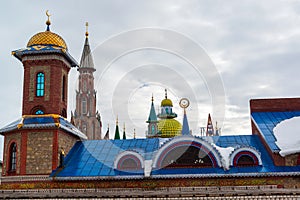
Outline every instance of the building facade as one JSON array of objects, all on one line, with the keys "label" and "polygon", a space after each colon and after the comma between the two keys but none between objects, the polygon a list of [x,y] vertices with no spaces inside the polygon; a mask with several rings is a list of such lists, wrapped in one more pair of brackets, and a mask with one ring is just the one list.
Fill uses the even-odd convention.
[{"label": "building facade", "polygon": [[[156,116],[152,100],[148,123],[148,137],[143,139],[119,139],[120,136],[113,140],[95,140],[96,136],[83,133],[67,120],[67,89],[68,73],[71,68],[78,66],[75,60],[69,55],[66,43],[60,36],[50,31],[50,22],[48,18],[46,31],[33,35],[25,49],[13,51],[13,55],[23,63],[24,68],[23,103],[23,117],[0,129],[0,133],[4,136],[4,158],[0,189],[0,197],[7,198],[81,198],[113,197],[120,198],[159,198],[238,199],[274,199],[278,198],[293,199],[300,197],[300,147],[282,154],[274,128],[279,124],[289,119],[300,117],[300,98],[266,99],[250,100],[252,135],[211,135],[199,137],[191,134],[188,124],[188,114],[185,110],[182,125],[174,119],[178,116],[173,111],[173,102],[165,96],[161,103],[161,112]],[[95,109],[96,101],[96,93],[93,87],[93,76],[94,68],[88,42],[87,33],[84,50],[79,69],[79,89],[77,93],[78,103],[73,118],[84,116],[77,126],[82,128],[82,124],[90,117],[95,124],[100,122]],[[186,100],[181,106],[185,109],[189,104]],[[97,134],[96,128],[91,133]],[[300,137],[295,133],[295,139]]]}]

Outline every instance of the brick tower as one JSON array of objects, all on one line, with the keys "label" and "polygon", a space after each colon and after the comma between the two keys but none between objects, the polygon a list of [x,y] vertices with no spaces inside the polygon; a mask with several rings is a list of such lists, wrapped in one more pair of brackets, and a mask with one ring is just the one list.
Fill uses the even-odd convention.
[{"label": "brick tower", "polygon": [[48,18],[46,31],[35,34],[29,41],[26,47],[12,52],[13,55],[22,62],[24,70],[23,95],[22,118],[1,129],[0,132],[5,137],[4,146],[3,167],[2,174],[5,180],[5,176],[9,176],[30,175],[34,176],[39,175],[49,175],[53,169],[56,169],[59,164],[59,153],[63,152],[67,153],[77,140],[87,138],[82,133],[66,120],[67,115],[68,89],[68,74],[71,67],[76,67],[77,63],[68,52],[67,46],[62,37],[57,34],[50,31],[50,21],[48,12],[46,12]]},{"label": "brick tower", "polygon": [[82,54],[79,68],[78,69],[79,73],[78,82],[78,89],[76,92],[76,109],[73,116],[72,115],[72,120],[77,127],[91,140],[101,139],[101,127],[102,129],[101,119],[100,115],[98,111],[96,111],[96,96],[97,94],[94,88],[94,78],[93,74],[96,70],[94,67],[93,58],[92,56],[88,38],[89,33],[88,32],[88,23],[86,23],[86,36]]}]

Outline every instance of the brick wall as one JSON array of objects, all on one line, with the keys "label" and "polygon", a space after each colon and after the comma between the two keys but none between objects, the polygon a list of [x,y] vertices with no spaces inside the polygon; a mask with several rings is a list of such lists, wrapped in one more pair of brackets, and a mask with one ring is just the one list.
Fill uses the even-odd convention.
[{"label": "brick wall", "polygon": [[[59,56],[54,57],[49,55],[49,60],[46,56],[44,60],[37,60],[33,55],[29,60],[29,56],[23,61],[24,69],[23,99],[23,103],[22,114],[27,115],[32,114],[31,111],[35,106],[40,106],[44,108],[45,114],[61,114],[63,109],[67,110],[67,89],[65,92],[65,101],[62,100],[62,78],[65,74],[66,85],[66,89],[68,84],[68,73],[71,67],[64,62],[64,61],[59,59]],[[43,97],[36,97],[35,90],[36,85],[35,81],[37,72],[44,72],[45,76],[45,93]]]},{"label": "brick wall", "polygon": [[298,162],[297,164],[298,160],[298,158],[299,154],[293,154],[285,156],[285,165],[288,166],[297,166]]},{"label": "brick wall", "polygon": [[251,113],[254,112],[270,112],[283,111],[300,111],[300,98],[276,98],[272,99],[251,99],[250,102],[250,107]]},{"label": "brick wall", "polygon": [[[60,153],[61,148],[63,148],[65,152],[65,155],[69,154],[68,153],[74,145],[77,142],[78,138],[71,135],[62,131],[60,131],[58,137],[58,153]],[[60,162],[60,158],[58,155],[58,163],[57,161],[58,165]]]},{"label": "brick wall", "polygon": [[26,173],[27,175],[32,174],[50,174],[52,170],[52,162],[53,132],[49,130],[48,132],[28,132],[27,148],[26,169]]}]

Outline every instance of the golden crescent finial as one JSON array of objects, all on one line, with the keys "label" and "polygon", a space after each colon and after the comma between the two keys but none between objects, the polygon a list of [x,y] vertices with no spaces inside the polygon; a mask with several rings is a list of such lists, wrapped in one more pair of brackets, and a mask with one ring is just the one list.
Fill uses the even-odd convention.
[{"label": "golden crescent finial", "polygon": [[87,21],[85,25],[86,25],[86,31],[85,35],[87,38],[89,34],[88,31],[88,27],[89,25]]},{"label": "golden crescent finial", "polygon": [[50,16],[52,15],[49,14],[49,10],[46,10],[46,15],[48,18],[46,22],[46,25],[50,26],[49,25],[51,24],[50,20]]}]

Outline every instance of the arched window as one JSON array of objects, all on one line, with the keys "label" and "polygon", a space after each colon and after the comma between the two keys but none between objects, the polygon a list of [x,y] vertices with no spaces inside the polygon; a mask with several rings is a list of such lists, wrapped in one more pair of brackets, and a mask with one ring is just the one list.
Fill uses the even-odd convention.
[{"label": "arched window", "polygon": [[194,146],[179,146],[168,153],[162,163],[162,165],[166,168],[181,168],[200,167],[213,167],[213,164],[207,153],[203,151],[199,148]]},{"label": "arched window", "polygon": [[130,158],[126,159],[125,159],[120,167],[120,170],[137,170],[141,168],[139,167],[137,162],[134,160]]},{"label": "arched window", "polygon": [[247,155],[242,155],[237,161],[236,167],[237,166],[241,166],[239,167],[244,166],[253,166],[257,165],[257,164],[253,158],[251,156]]},{"label": "arched window", "polygon": [[62,101],[65,101],[66,93],[65,95],[66,91],[66,80],[65,76],[63,76],[62,83]]},{"label": "arched window", "polygon": [[256,150],[248,148],[249,149],[243,148],[242,148],[235,150],[231,155],[230,162],[232,166],[244,167],[245,166],[256,166],[261,165],[261,161],[262,162],[258,152]]},{"label": "arched window", "polygon": [[10,145],[9,162],[9,171],[11,172],[16,171],[16,164],[17,156],[16,158],[17,154],[16,156],[17,152],[17,147],[15,142],[14,142]]},{"label": "arched window", "polygon": [[40,97],[44,96],[44,73],[40,72],[37,74],[36,81],[36,96],[39,97]]},{"label": "arched window", "polygon": [[40,110],[38,110],[34,113],[37,115],[43,115],[45,113],[43,111],[39,109]]},{"label": "arched window", "polygon": [[41,115],[45,114],[45,108],[43,106],[39,105],[34,107],[33,107],[30,112],[32,116],[33,115]]},{"label": "arched window", "polygon": [[114,164],[115,169],[119,170],[120,171],[125,171],[129,172],[130,171],[136,173],[144,168],[144,160],[142,156],[136,152],[130,151],[125,151],[121,153],[117,156],[117,157]]}]

